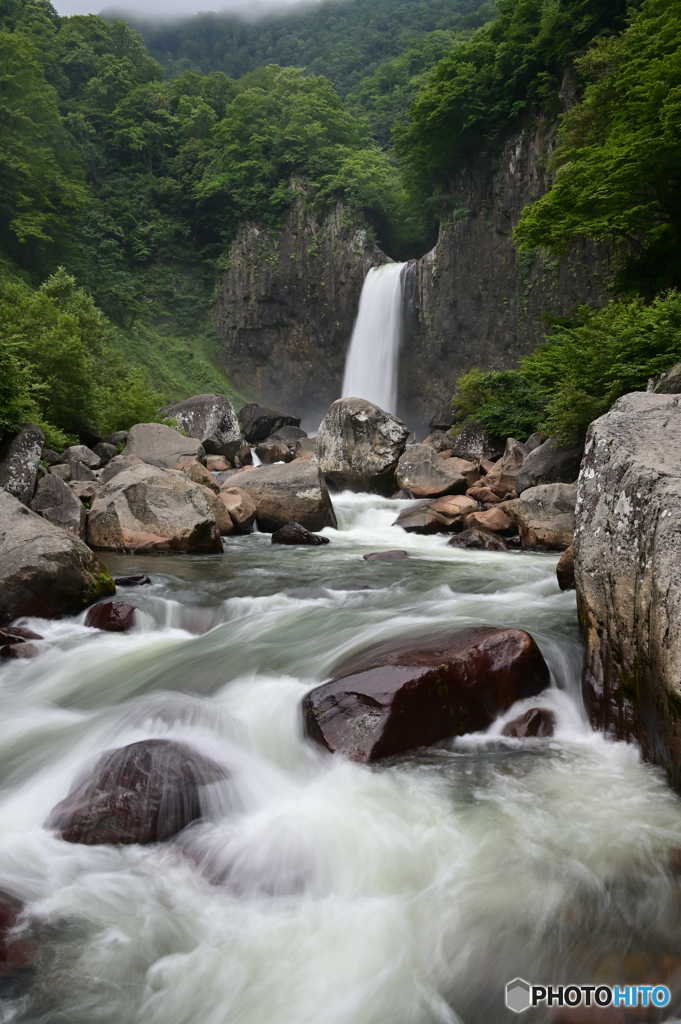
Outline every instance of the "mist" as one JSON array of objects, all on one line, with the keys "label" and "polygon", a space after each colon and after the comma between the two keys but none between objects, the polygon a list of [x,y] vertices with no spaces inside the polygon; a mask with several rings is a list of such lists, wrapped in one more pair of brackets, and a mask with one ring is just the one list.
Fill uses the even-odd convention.
[{"label": "mist", "polygon": [[199,0],[193,3],[189,0],[138,0],[133,8],[118,5],[102,7],[101,0],[56,0],[54,5],[60,15],[65,16],[91,14],[99,14],[107,18],[119,18],[134,22],[145,20],[158,22],[178,20],[206,12],[215,12],[227,16],[235,16],[247,21],[254,22],[273,14],[296,11],[317,6],[320,0],[231,0],[227,3],[223,0]]}]

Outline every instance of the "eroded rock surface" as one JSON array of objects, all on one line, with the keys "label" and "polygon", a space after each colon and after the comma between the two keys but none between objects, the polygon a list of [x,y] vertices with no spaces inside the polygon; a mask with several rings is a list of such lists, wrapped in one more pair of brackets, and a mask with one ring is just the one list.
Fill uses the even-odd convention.
[{"label": "eroded rock surface", "polygon": [[297,546],[301,545],[306,546],[320,546],[329,544],[329,539],[318,534],[313,533],[306,529],[298,523],[292,522],[279,529],[272,534],[272,543],[275,544]]},{"label": "eroded rock surface", "polygon": [[425,443],[420,445],[412,445],[407,448],[399,459],[395,476],[399,487],[404,491],[408,491],[416,498],[435,497],[447,494],[464,494],[469,485],[466,478],[459,470],[458,459],[441,459],[431,446]]},{"label": "eroded rock surface", "polygon": [[30,504],[31,509],[53,524],[67,530],[84,541],[85,539],[87,514],[82,501],[72,488],[58,476],[53,474],[48,474],[38,482],[35,495]]},{"label": "eroded rock surface", "polygon": [[299,428],[300,424],[300,417],[283,413],[267,407],[262,407],[255,403],[249,403],[240,410],[238,416],[245,438],[252,444],[257,444],[266,440],[277,431],[287,426]]},{"label": "eroded rock surface", "polygon": [[526,489],[518,499],[518,525],[524,548],[541,548],[547,550],[564,551],[572,544],[575,526],[575,510],[577,499],[577,484],[549,484]]},{"label": "eroded rock surface", "polygon": [[205,461],[205,451],[200,441],[191,437],[185,437],[176,430],[163,424],[150,423],[134,425],[128,434],[126,446],[121,454],[125,458],[138,458],[144,462],[162,468],[172,468],[187,460],[195,459],[201,462]]},{"label": "eroded rock surface", "polygon": [[229,489],[238,488],[249,496],[255,505],[258,528],[263,532],[271,533],[291,522],[297,522],[312,532],[317,532],[327,526],[336,527],[337,522],[325,480],[319,467],[308,461],[296,460],[288,464],[279,463],[239,472],[229,478]]},{"label": "eroded rock surface", "polygon": [[36,477],[44,441],[44,435],[38,427],[27,425],[13,437],[4,440],[0,445],[0,488],[26,504],[30,502],[34,494],[36,483]]},{"label": "eroded rock surface", "polygon": [[[320,427],[316,442],[314,461],[318,464],[325,478],[332,480],[338,488],[387,494],[393,493],[395,471],[407,441],[409,432],[401,420],[367,401],[354,398],[343,398],[332,404]],[[433,449],[426,445],[429,452],[436,458]]]},{"label": "eroded rock surface", "polygon": [[515,488],[518,494],[529,488],[549,483],[575,483],[578,477],[584,446],[561,446],[559,438],[551,438],[530,451],[524,460],[515,480]]},{"label": "eroded rock surface", "polygon": [[220,455],[232,460],[239,450],[242,439],[237,416],[233,406],[226,396],[213,394],[201,394],[181,402],[165,406],[158,412],[159,417],[170,419],[191,438],[198,440],[207,454]]}]

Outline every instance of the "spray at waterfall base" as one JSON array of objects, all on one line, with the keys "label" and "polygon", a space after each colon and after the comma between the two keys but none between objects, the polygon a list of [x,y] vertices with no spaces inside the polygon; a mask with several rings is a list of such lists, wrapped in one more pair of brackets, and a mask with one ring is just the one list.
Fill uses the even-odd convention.
[{"label": "spray at waterfall base", "polygon": [[540,985],[531,985],[523,979],[518,978],[506,985],[505,1000],[507,1008],[519,1014],[532,1007],[547,1006],[574,1007],[591,1006],[602,1008],[610,1006],[635,1007],[645,1008],[650,1007],[663,1008],[669,1004],[671,997],[669,987],[662,985],[628,985],[624,986],[592,985],[570,985],[562,986]]}]

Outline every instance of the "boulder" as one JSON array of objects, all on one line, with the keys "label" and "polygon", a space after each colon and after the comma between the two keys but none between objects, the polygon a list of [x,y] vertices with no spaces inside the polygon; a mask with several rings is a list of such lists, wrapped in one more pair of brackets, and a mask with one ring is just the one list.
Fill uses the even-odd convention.
[{"label": "boulder", "polygon": [[64,841],[88,845],[147,843],[167,841],[202,816],[201,795],[202,787],[225,778],[228,772],[184,743],[163,739],[147,739],[106,753],[100,757],[86,777],[77,781],[67,797],[52,810],[46,827],[56,830]]},{"label": "boulder", "polygon": [[126,444],[128,435],[127,431],[117,431],[103,437],[102,442],[107,444],[111,444],[117,448]]},{"label": "boulder", "polygon": [[661,373],[649,381],[647,391],[659,394],[677,394],[681,393],[681,363],[677,363],[666,371]]},{"label": "boulder", "polygon": [[577,484],[554,483],[530,488],[524,491],[518,500],[518,526],[524,548],[541,548],[546,550],[563,551],[572,544],[575,526],[575,508],[577,500]]},{"label": "boulder", "polygon": [[475,485],[480,480],[480,473],[478,465],[469,461],[451,455],[447,463],[447,468],[451,471],[456,471],[464,477],[467,485],[467,489]]},{"label": "boulder", "polygon": [[37,474],[44,443],[44,435],[38,427],[26,425],[15,436],[4,439],[0,445],[0,488],[25,504],[30,503],[35,491]]},{"label": "boulder", "polygon": [[119,473],[102,488],[91,507],[87,529],[88,543],[97,549],[125,551],[167,551],[222,552],[219,528],[203,488],[181,473],[141,463]]},{"label": "boulder", "polygon": [[675,787],[681,787],[681,595],[679,572],[681,557],[681,399],[675,395],[631,393],[618,400],[608,413],[590,425],[579,481],[574,550],[574,560],[579,618],[587,646],[583,674],[583,694],[592,725],[619,739],[637,739],[646,758],[665,767]]},{"label": "boulder", "polygon": [[423,535],[430,535],[440,533],[446,533],[451,531],[456,517],[443,515],[429,509],[426,504],[421,507],[411,507],[401,512],[393,524],[402,528],[405,532]]},{"label": "boulder", "polygon": [[316,442],[314,461],[318,464],[326,478],[331,480],[338,488],[356,491],[366,491],[388,495],[393,492],[395,470],[406,443],[409,433],[402,421],[364,399],[343,398],[332,404],[320,427]]},{"label": "boulder", "polygon": [[249,403],[239,411],[238,418],[242,430],[247,440],[252,444],[257,444],[268,438],[276,431],[287,426],[300,427],[300,418],[281,413],[268,408],[262,407],[255,403]]},{"label": "boulder", "polygon": [[[275,431],[276,432],[266,438],[264,443],[276,441],[283,442],[290,447],[295,447],[298,441],[308,439],[307,433],[299,427],[293,426],[285,426]],[[310,439],[314,442],[316,439]]]},{"label": "boulder", "polygon": [[187,460],[195,459],[201,462],[205,461],[205,451],[199,440],[184,436],[172,428],[163,424],[147,423],[133,426],[128,435],[126,446],[122,454],[126,458],[136,457],[148,464],[162,468],[172,468]]},{"label": "boulder", "polygon": [[73,481],[68,484],[69,488],[79,501],[89,508],[92,502],[99,492],[100,484],[96,479],[92,481]]},{"label": "boulder", "polygon": [[95,481],[96,477],[94,471],[91,469],[83,462],[76,462],[67,464],[70,471],[69,479],[72,481],[89,482]]},{"label": "boulder", "polygon": [[28,660],[37,657],[41,652],[40,648],[30,643],[26,643],[19,645],[5,645],[0,648],[0,658],[7,660],[11,659],[22,660]]},{"label": "boulder", "polygon": [[71,470],[72,478],[75,479],[74,472],[75,466],[80,463],[88,469],[93,470],[100,468],[101,464],[101,457],[84,444],[69,446],[62,454],[62,461],[68,465]]},{"label": "boulder", "polygon": [[31,640],[41,640],[45,638],[26,627],[16,626],[0,627],[0,643],[12,645],[22,643]]},{"label": "boulder", "polygon": [[455,411],[451,404],[447,403],[439,408],[432,417],[429,424],[429,428],[431,432],[443,432],[448,433],[454,421]]},{"label": "boulder", "polygon": [[133,628],[134,624],[135,611],[134,607],[124,601],[108,601],[99,603],[89,608],[84,621],[85,626],[111,632],[126,632]]},{"label": "boulder", "polygon": [[530,453],[526,445],[512,438],[508,438],[502,458],[488,472],[484,478],[484,485],[495,493],[498,497],[502,499],[515,490],[516,476],[524,464],[524,460]]},{"label": "boulder", "polygon": [[562,591],[572,590],[576,589],[575,573],[573,555],[573,545],[571,544],[564,552],[560,559],[556,568],[557,579],[559,586]]},{"label": "boulder", "polygon": [[81,539],[85,540],[87,513],[82,502],[69,485],[64,482],[60,477],[52,474],[48,474],[38,482],[35,495],[30,504],[31,509],[53,524],[67,530]]},{"label": "boulder", "polygon": [[103,485],[108,483],[119,473],[137,466],[146,465],[144,461],[136,457],[125,456],[124,454],[119,454],[108,463],[101,471],[99,475],[99,483]]},{"label": "boulder", "polygon": [[306,529],[298,523],[292,522],[277,530],[272,535],[271,541],[273,544],[288,545],[298,545],[319,546],[329,544],[329,539],[318,534],[313,533]]},{"label": "boulder", "polygon": [[504,726],[501,735],[505,737],[522,739],[535,737],[546,738],[553,736],[555,727],[555,716],[552,711],[542,708],[532,708],[522,715],[508,723]]},{"label": "boulder", "polygon": [[195,483],[207,487],[217,495],[220,490],[220,486],[210,471],[197,460],[193,459],[180,463],[177,467],[181,472]]},{"label": "boulder", "polygon": [[211,488],[204,485],[199,485],[206,501],[215,519],[219,532],[221,536],[228,536],[234,533],[234,525],[229,511],[216,492]]},{"label": "boulder", "polygon": [[519,529],[519,499],[515,497],[515,499],[503,501],[496,506],[513,522],[517,529]]},{"label": "boulder", "polygon": [[447,451],[451,451],[453,439],[451,434],[439,430],[433,432],[426,437],[422,443],[430,445],[437,453],[443,453]]},{"label": "boulder", "polygon": [[328,750],[341,753],[359,762],[371,762],[459,735],[484,729],[516,700],[536,696],[549,685],[549,670],[533,638],[523,630],[473,627],[414,638],[387,641],[351,657],[338,667],[331,681],[312,690],[303,700],[302,710],[306,735]]},{"label": "boulder", "polygon": [[65,530],[53,525],[5,491],[0,491],[0,625],[22,616],[35,616],[51,618],[77,614],[101,597],[115,593],[114,582],[103,564],[84,543]]},{"label": "boulder", "polygon": [[235,486],[223,486],[218,496],[228,511],[234,527],[234,531],[238,534],[249,534],[256,519],[256,506],[250,495],[243,490]]},{"label": "boulder", "polygon": [[477,421],[473,421],[465,426],[454,440],[452,451],[454,456],[474,462],[479,462],[484,459],[496,460],[504,453],[504,442],[500,439],[487,434],[481,424]]},{"label": "boulder", "polygon": [[317,532],[327,526],[336,527],[337,522],[325,480],[319,467],[309,462],[297,460],[288,464],[281,463],[238,472],[229,478],[230,489],[236,487],[248,494],[256,506],[256,520],[260,531],[270,533],[292,522],[297,522],[312,532]]},{"label": "boulder", "polygon": [[76,431],[80,444],[91,449],[97,444],[102,441],[102,436],[100,428],[94,424],[81,424]]},{"label": "boulder", "polygon": [[136,574],[130,575],[116,577],[114,581],[117,587],[133,587],[147,585],[151,585],[151,580],[146,574]]},{"label": "boulder", "polygon": [[30,979],[32,969],[38,960],[39,950],[34,940],[25,930],[20,928],[25,908],[23,903],[17,898],[0,889],[0,977],[2,977],[2,992],[3,1002],[17,996],[14,986],[19,978]]},{"label": "boulder", "polygon": [[99,457],[101,466],[105,465],[114,457],[118,454],[118,446],[103,442],[100,442],[92,449],[93,453]]},{"label": "boulder", "polygon": [[583,453],[583,446],[561,446],[559,438],[554,437],[549,439],[528,453],[515,479],[515,489],[519,495],[527,489],[545,484],[560,483],[573,483],[577,480]]},{"label": "boulder", "polygon": [[203,394],[178,403],[165,406],[158,411],[158,417],[173,420],[178,429],[185,432],[188,437],[198,440],[207,454],[223,456],[231,461],[238,452],[243,442],[236,413],[229,399],[225,395]]},{"label": "boulder", "polygon": [[255,449],[256,456],[260,459],[262,464],[267,465],[273,464],[279,462],[287,463],[293,461],[293,454],[287,444],[282,441],[270,441],[261,442]]},{"label": "boulder", "polygon": [[478,502],[486,504],[499,504],[503,500],[494,493],[490,488],[480,483],[470,488],[466,491],[466,495]]},{"label": "boulder", "polygon": [[434,497],[446,494],[463,494],[468,486],[466,479],[458,470],[454,459],[444,460],[439,459],[436,452],[427,444],[409,446],[399,460],[396,472],[396,480],[401,489],[410,492],[415,498]]},{"label": "boulder", "polygon": [[442,515],[457,517],[463,516],[472,512],[476,511],[478,507],[477,502],[466,495],[447,495],[427,502],[427,507],[432,510]]},{"label": "boulder", "polygon": [[295,459],[309,459],[315,456],[316,438],[309,438],[305,437],[298,440],[295,445],[293,454]]},{"label": "boulder", "polygon": [[487,530],[491,532],[510,536],[516,532],[516,528],[512,521],[506,516],[502,510],[497,507],[484,511],[476,511],[466,515],[463,521],[464,530],[477,529]]},{"label": "boulder", "polygon": [[543,443],[544,439],[540,432],[534,432],[527,440],[525,443],[527,448],[532,451],[539,447]]},{"label": "boulder", "polygon": [[508,541],[498,534],[486,529],[478,527],[472,527],[454,535],[448,542],[449,546],[466,549],[493,551],[506,551],[511,549]]},{"label": "boulder", "polygon": [[48,470],[48,474],[60,477],[63,481],[68,482],[71,480],[71,470],[69,465],[63,463],[50,466]]},{"label": "boulder", "polygon": [[386,551],[364,554],[363,559],[367,561],[386,561],[390,562],[395,561],[401,561],[410,557],[408,553],[403,550],[395,549]]},{"label": "boulder", "polygon": [[206,458],[206,467],[209,472],[213,473],[226,471],[231,468],[231,464],[222,456],[216,455],[208,455]]}]

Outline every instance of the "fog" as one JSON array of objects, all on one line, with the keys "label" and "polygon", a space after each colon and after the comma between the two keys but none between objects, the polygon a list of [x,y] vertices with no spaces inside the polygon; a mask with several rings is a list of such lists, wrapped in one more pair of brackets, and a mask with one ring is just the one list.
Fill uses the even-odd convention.
[{"label": "fog", "polygon": [[227,0],[196,0],[192,4],[191,0],[138,0],[133,7],[107,5],[103,7],[101,0],[55,0],[54,5],[60,15],[102,14],[108,17],[114,16],[135,21],[142,19],[157,20],[173,20],[208,11],[212,11],[235,15],[253,22],[272,13],[305,7],[316,6],[315,0]]}]

